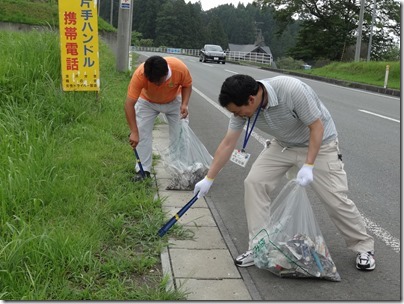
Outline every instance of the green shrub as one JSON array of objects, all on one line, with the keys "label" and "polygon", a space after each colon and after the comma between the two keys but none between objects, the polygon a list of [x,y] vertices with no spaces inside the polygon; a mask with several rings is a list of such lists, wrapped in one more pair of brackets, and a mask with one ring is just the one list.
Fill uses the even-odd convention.
[{"label": "green shrub", "polygon": [[296,60],[291,57],[280,57],[276,62],[277,68],[281,69],[290,70],[302,69],[302,66],[305,64],[304,61],[300,60]]},{"label": "green shrub", "polygon": [[324,58],[323,58],[316,60],[316,61],[313,66],[313,68],[319,68],[330,64],[331,62],[331,60]]}]

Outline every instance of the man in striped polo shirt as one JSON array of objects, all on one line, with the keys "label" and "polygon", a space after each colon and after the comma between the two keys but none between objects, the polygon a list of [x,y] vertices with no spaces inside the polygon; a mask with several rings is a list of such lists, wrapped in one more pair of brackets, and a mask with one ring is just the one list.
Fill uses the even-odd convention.
[{"label": "man in striped polo shirt", "polygon": [[[245,194],[245,207],[249,232],[249,247],[247,251],[236,258],[235,262],[238,267],[254,266],[253,253],[253,239],[265,225],[269,217],[270,195],[287,171],[294,166],[299,167],[297,182],[302,186],[312,185],[313,189],[326,205],[330,217],[344,238],[349,249],[357,253],[355,266],[360,270],[371,270],[375,269],[374,250],[374,240],[366,231],[364,222],[356,206],[347,196],[348,189],[347,178],[338,145],[337,131],[330,113],[310,86],[295,78],[286,76],[280,76],[257,81],[247,75],[234,75],[224,80],[219,97],[220,104],[232,113],[227,133],[216,150],[212,164],[205,178],[195,185],[194,193],[201,197],[207,194],[216,176],[231,157],[245,124],[252,130],[254,126],[274,136],[267,148],[258,156],[244,182]],[[247,129],[243,149],[246,145],[248,140]]]}]

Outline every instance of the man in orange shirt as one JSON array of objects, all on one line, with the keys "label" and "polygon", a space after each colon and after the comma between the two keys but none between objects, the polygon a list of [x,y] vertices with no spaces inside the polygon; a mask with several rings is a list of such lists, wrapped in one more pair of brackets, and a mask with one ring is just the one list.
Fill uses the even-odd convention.
[{"label": "man in orange shirt", "polygon": [[[188,117],[188,105],[192,89],[192,78],[188,69],[182,61],[174,57],[151,56],[137,68],[133,75],[129,85],[125,105],[126,118],[131,132],[129,138],[130,145],[138,152],[146,177],[149,177],[152,163],[152,132],[155,120],[159,113],[164,113],[168,121],[170,137],[174,135],[179,123],[180,118],[184,119]],[[137,163],[134,181],[142,180]]]}]

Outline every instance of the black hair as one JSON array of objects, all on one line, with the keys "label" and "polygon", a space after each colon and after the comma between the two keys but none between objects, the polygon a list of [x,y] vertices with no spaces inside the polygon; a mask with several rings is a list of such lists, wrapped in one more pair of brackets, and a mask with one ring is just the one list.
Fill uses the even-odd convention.
[{"label": "black hair", "polygon": [[144,72],[146,77],[150,82],[154,83],[158,83],[163,77],[167,76],[168,72],[168,66],[167,62],[163,57],[159,56],[151,56],[145,61],[144,68]]},{"label": "black hair", "polygon": [[231,102],[237,106],[248,105],[248,99],[250,95],[254,96],[258,93],[259,85],[255,79],[250,76],[241,74],[237,74],[229,77],[223,82],[219,96],[219,101],[222,107],[227,107]]}]

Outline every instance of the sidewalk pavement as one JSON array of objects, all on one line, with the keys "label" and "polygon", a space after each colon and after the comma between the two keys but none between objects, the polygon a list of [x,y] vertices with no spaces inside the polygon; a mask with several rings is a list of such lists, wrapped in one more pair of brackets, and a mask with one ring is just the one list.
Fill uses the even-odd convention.
[{"label": "sidewalk pavement", "polygon": [[[204,198],[197,200],[194,204],[179,220],[176,225],[180,224],[195,233],[193,239],[187,240],[178,240],[169,238],[169,244],[161,255],[163,274],[169,277],[168,289],[184,291],[188,300],[230,300],[239,301],[252,299],[246,285],[241,276],[239,269],[235,265],[233,259],[209,207]],[[194,196],[192,191],[185,191],[165,190],[171,179],[160,160],[154,168],[158,191],[158,195],[163,201],[163,211],[167,214],[166,218],[169,219]],[[153,153],[158,153],[157,147],[168,147],[168,124],[158,124],[153,131]]]}]

